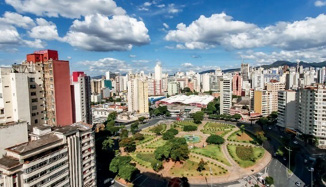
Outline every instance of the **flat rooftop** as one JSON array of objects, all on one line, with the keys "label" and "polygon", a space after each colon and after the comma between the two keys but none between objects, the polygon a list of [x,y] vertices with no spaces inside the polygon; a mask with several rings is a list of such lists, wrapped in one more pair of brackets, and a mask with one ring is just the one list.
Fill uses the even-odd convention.
[{"label": "flat rooftop", "polygon": [[4,157],[0,159],[0,167],[7,169],[9,169],[17,166],[20,165],[20,162],[17,160],[11,157],[4,156]]},{"label": "flat rooftop", "polygon": [[197,104],[206,105],[213,100],[214,100],[214,97],[210,95],[192,95],[188,96],[184,95],[177,95],[175,96],[171,96],[171,97],[160,100],[161,102],[165,102],[170,104],[174,103],[189,104]]}]

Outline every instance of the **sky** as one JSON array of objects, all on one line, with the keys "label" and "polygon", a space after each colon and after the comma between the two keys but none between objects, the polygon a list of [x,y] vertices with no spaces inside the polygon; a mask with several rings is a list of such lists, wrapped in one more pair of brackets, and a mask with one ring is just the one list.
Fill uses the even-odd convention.
[{"label": "sky", "polygon": [[59,51],[59,60],[69,60],[71,71],[84,71],[91,76],[102,75],[107,71],[124,73],[130,71],[137,72],[141,71],[152,72],[156,63],[161,63],[164,71],[171,74],[177,71],[185,71],[192,70],[198,72],[217,68],[226,69],[239,67],[242,61],[253,66],[272,63],[278,60],[317,62],[326,61],[326,0],[200,0],[154,0],[148,1],[132,0],[11,0],[0,0],[0,66],[6,66],[24,61],[27,54],[43,49],[53,49]]}]

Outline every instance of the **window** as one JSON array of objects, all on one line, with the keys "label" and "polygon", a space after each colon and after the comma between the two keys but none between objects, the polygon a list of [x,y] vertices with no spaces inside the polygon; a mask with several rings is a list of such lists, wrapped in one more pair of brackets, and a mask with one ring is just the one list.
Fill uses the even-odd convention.
[{"label": "window", "polygon": [[34,123],[35,122],[36,125],[38,123],[38,119],[35,119]]},{"label": "window", "polygon": [[35,98],[30,101],[33,103],[39,101],[37,100],[39,99]]},{"label": "window", "polygon": [[32,106],[32,110],[37,110],[37,106]]},{"label": "window", "polygon": [[29,78],[30,83],[31,82],[35,82],[35,78]]},{"label": "window", "polygon": [[36,96],[36,92],[31,92],[31,96]]},{"label": "window", "polygon": [[30,89],[36,89],[36,85],[30,85]]}]

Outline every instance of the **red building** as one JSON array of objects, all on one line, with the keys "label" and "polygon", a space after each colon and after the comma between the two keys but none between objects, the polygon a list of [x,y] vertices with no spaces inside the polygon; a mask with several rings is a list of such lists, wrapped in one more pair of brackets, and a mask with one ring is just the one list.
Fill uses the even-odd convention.
[{"label": "red building", "polygon": [[36,51],[32,54],[28,54],[26,62],[29,63],[34,63],[38,66],[42,66],[43,68],[37,72],[43,81],[44,96],[45,102],[45,121],[48,125],[57,126],[64,126],[73,124],[72,106],[72,102],[70,82],[70,78],[69,61],[58,60],[58,52],[54,50],[42,50],[40,51]]},{"label": "red building", "polygon": [[241,96],[242,92],[242,77],[237,73],[233,76],[232,83],[233,81],[233,85],[232,89],[233,87],[232,91],[233,89],[233,95]]}]

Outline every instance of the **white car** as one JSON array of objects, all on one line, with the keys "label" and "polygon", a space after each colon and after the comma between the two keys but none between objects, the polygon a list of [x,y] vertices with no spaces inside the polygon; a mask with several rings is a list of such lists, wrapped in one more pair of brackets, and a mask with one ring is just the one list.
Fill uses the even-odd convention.
[{"label": "white car", "polygon": [[297,186],[301,186],[301,182],[297,181],[299,182],[295,182],[296,187]]},{"label": "white car", "polygon": [[298,144],[298,142],[297,141],[293,141],[294,144]]}]

